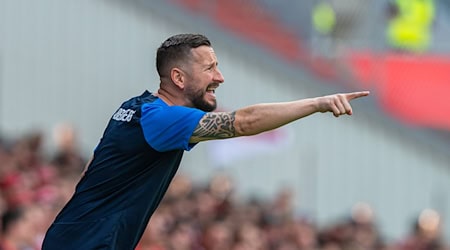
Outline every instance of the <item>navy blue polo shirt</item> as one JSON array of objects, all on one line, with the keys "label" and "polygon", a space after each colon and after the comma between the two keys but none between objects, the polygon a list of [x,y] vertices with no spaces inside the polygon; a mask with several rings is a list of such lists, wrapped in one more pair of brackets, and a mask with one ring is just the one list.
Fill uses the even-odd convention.
[{"label": "navy blue polo shirt", "polygon": [[112,116],[98,145],[94,151],[94,156],[87,170],[76,187],[74,195],[58,215],[46,234],[42,250],[67,250],[74,249],[79,250],[102,249],[134,249],[139,241],[152,214],[159,204],[178,168],[184,151],[190,149],[195,145],[188,142],[200,119],[204,116],[205,112],[197,109],[180,106],[169,106],[146,90],[142,95],[132,98],[125,102],[121,106]]}]

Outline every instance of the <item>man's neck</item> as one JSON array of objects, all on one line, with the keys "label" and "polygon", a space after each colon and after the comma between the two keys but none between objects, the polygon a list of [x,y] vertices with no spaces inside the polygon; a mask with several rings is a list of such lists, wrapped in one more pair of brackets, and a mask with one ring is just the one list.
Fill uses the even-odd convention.
[{"label": "man's neck", "polygon": [[156,96],[164,101],[167,105],[172,106],[176,105],[179,106],[187,106],[185,102],[182,97],[172,93],[172,92],[167,90],[163,88],[159,88],[157,91]]}]

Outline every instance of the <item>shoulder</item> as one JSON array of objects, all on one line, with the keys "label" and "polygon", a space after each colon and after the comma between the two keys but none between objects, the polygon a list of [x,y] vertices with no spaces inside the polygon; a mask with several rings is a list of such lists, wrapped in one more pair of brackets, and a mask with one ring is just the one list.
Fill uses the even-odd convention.
[{"label": "shoulder", "polygon": [[173,105],[169,105],[166,103],[161,99],[156,97],[156,99],[151,102],[144,103],[141,107],[142,115],[143,116],[151,114],[163,114],[171,116],[177,116],[185,114],[200,114],[204,116],[205,112],[200,110],[200,109],[190,107]]},{"label": "shoulder", "polygon": [[124,102],[123,103],[121,106],[138,106],[143,105],[148,103],[152,103],[159,99],[158,97],[154,96],[151,92],[147,91],[145,91],[145,92],[138,96],[133,97]]}]

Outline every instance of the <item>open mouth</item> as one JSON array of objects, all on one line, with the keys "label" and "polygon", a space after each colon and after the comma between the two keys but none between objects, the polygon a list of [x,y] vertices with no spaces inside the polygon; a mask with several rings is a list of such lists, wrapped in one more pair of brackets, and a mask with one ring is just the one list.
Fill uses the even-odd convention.
[{"label": "open mouth", "polygon": [[215,91],[217,87],[218,86],[209,86],[206,90],[206,92],[210,94],[215,95]]}]

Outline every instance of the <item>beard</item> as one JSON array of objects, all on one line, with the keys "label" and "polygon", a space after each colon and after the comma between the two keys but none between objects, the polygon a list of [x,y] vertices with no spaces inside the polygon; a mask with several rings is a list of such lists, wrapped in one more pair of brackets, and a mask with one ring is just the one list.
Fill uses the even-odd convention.
[{"label": "beard", "polygon": [[193,105],[196,108],[206,112],[210,112],[215,110],[217,106],[217,104],[216,100],[213,100],[212,103],[207,101],[205,97],[206,90],[200,90],[196,91],[193,89],[188,88],[187,90],[186,88],[186,94]]}]

